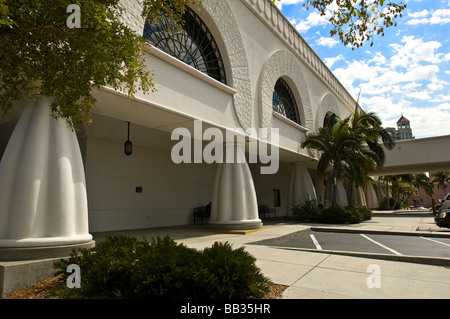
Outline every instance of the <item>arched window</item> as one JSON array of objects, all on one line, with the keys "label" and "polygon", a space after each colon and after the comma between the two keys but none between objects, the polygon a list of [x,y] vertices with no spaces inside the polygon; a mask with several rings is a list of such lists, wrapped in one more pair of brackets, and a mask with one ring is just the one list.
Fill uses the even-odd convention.
[{"label": "arched window", "polygon": [[293,94],[289,86],[281,77],[276,83],[274,88],[272,106],[274,111],[280,114],[294,122],[301,125],[298,107]]},{"label": "arched window", "polygon": [[211,77],[225,84],[226,80],[224,65],[217,44],[209,30],[197,14],[191,8],[187,8],[183,18],[182,31],[175,27],[175,23],[168,17],[164,18],[161,22],[147,21],[144,28],[144,36],[147,41],[154,46],[175,57],[189,65],[205,73]]}]

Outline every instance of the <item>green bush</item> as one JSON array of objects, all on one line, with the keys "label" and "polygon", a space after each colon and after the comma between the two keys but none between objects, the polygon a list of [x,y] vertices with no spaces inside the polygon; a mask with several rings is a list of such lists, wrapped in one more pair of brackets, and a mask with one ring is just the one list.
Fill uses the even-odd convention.
[{"label": "green bush", "polygon": [[58,274],[63,274],[66,280],[70,274],[65,272],[69,264],[79,264],[81,271],[81,288],[77,289],[65,288],[62,293],[67,297],[92,298],[154,298],[177,299],[252,298],[261,298],[267,292],[269,280],[263,276],[255,264],[255,259],[242,248],[233,250],[229,243],[216,243],[211,247],[200,251],[178,244],[169,237],[138,240],[132,237],[120,236],[108,237],[91,249],[73,252],[69,259],[59,261],[54,264]]},{"label": "green bush", "polygon": [[201,255],[201,271],[196,272],[196,279],[197,289],[202,292],[201,298],[228,299],[229,298],[235,299],[242,298],[263,298],[267,291],[269,280],[264,277],[255,263],[257,260],[242,248],[233,250],[231,245],[227,243],[216,243],[212,247],[204,249]]},{"label": "green bush", "polygon": [[369,220],[371,219],[373,214],[371,210],[368,207],[364,206],[356,206],[356,207],[361,215],[362,217],[362,221]]},{"label": "green bush", "polygon": [[335,207],[328,207],[321,210],[317,205],[315,201],[302,201],[293,205],[292,209],[294,221],[298,222],[313,223],[341,224],[350,223],[359,223],[365,220],[371,219],[372,215],[372,211],[364,206],[343,206],[339,205]]},{"label": "green bush", "polygon": [[349,223],[353,222],[355,220],[354,215],[351,210],[346,208],[346,207],[338,205],[339,206],[332,207],[334,206],[328,207],[322,210],[321,215],[319,221],[321,223],[340,224]]},{"label": "green bush", "polygon": [[329,207],[323,210],[321,214],[320,223],[333,223],[337,224],[352,223],[359,223],[363,221],[371,219],[372,215],[372,211],[364,206],[341,206],[339,205],[335,207]]},{"label": "green bush", "polygon": [[306,200],[298,202],[292,206],[292,210],[294,221],[299,222],[309,222],[314,223],[319,221],[321,212],[315,200]]}]

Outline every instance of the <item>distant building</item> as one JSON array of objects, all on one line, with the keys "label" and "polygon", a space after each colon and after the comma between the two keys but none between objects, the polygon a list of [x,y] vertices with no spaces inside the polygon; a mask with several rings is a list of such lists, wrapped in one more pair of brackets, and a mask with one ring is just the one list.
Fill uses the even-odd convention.
[{"label": "distant building", "polygon": [[[434,198],[435,204],[439,204],[441,199],[447,194],[450,190],[449,184],[446,184],[446,188],[439,187],[437,183],[434,183],[433,191],[433,195],[431,197],[427,194],[423,188],[416,189],[416,193],[411,196],[411,204],[414,206],[422,206],[427,208],[432,206],[432,200]],[[428,172],[431,181],[435,178],[436,172]]]},{"label": "distant building", "polygon": [[387,127],[386,129],[391,135],[395,141],[401,140],[405,140],[414,139],[416,138],[412,135],[412,130],[410,126],[410,121],[402,115],[400,118],[397,122],[397,129],[393,127]]}]

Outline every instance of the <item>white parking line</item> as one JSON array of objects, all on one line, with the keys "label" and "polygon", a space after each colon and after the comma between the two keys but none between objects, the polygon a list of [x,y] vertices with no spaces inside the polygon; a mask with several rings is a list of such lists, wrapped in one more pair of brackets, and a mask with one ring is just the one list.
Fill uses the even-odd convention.
[{"label": "white parking line", "polygon": [[444,243],[439,241],[424,237],[420,237],[420,238],[428,240],[434,242],[447,246],[449,246],[450,248],[450,244]]},{"label": "white parking line", "polygon": [[374,240],[363,234],[359,234],[362,236],[372,242],[380,246],[397,255],[402,255],[402,254],[382,244]]},{"label": "white parking line", "polygon": [[312,240],[315,245],[317,250],[322,250],[322,248],[318,242],[313,234],[310,234],[310,236]]}]

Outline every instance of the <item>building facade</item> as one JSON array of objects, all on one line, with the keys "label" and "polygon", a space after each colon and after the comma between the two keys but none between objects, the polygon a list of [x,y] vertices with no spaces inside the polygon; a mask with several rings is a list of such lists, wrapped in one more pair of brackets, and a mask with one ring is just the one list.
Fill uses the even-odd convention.
[{"label": "building facade", "polygon": [[[291,204],[298,200],[314,199],[323,204],[327,195],[323,179],[317,176],[316,169],[319,154],[301,148],[302,139],[310,132],[316,132],[323,124],[326,114],[335,113],[343,118],[351,114],[357,103],[282,13],[268,0],[204,0],[200,10],[188,10],[184,31],[174,35],[140,18],[141,5],[138,0],[124,0],[124,22],[148,39],[150,52],[147,56],[148,69],[153,70],[157,92],[146,94],[138,91],[134,99],[107,87],[94,93],[97,101],[93,111],[93,123],[78,130],[77,137],[82,161],[71,171],[80,171],[81,164],[85,176],[68,178],[81,190],[67,194],[49,191],[45,201],[49,207],[55,202],[79,202],[85,184],[86,204],[81,210],[83,216],[64,214],[64,222],[82,221],[77,230],[65,225],[53,236],[51,229],[59,226],[46,223],[50,217],[43,217],[35,211],[22,217],[40,221],[13,235],[7,230],[20,225],[10,217],[16,206],[12,204],[0,213],[5,223],[0,235],[6,245],[19,245],[27,238],[38,243],[51,243],[52,236],[85,240],[86,231],[93,232],[194,224],[193,208],[212,204],[209,222],[212,226],[234,228],[260,228],[263,223],[257,209],[262,205],[277,208],[277,216],[289,215]],[[244,138],[223,141],[223,152],[232,152],[245,161],[208,163],[203,156],[212,139],[208,129],[223,132],[243,132]],[[25,108],[18,105],[16,113],[3,121],[1,126],[3,162],[12,162],[8,155],[14,128]],[[268,153],[277,154],[276,171],[264,175],[261,170],[271,164],[267,160],[249,161],[253,141],[266,142]],[[181,142],[192,145],[191,154],[177,152],[185,161],[174,160],[173,154]],[[277,140],[257,136],[251,139],[248,133],[266,128],[270,137],[277,135]],[[128,156],[124,151],[124,144],[128,139],[132,144],[132,152]],[[345,192],[341,184],[339,190],[344,202]],[[31,209],[39,210],[39,205],[30,204]],[[49,104],[44,98],[39,104]],[[69,159],[68,165],[78,161]],[[41,143],[54,143],[44,139]]]},{"label": "building facade", "polygon": [[404,140],[415,139],[415,138],[412,133],[412,129],[410,125],[410,121],[402,115],[397,122],[397,128],[389,127],[385,128],[390,134],[394,140],[395,141]]}]

